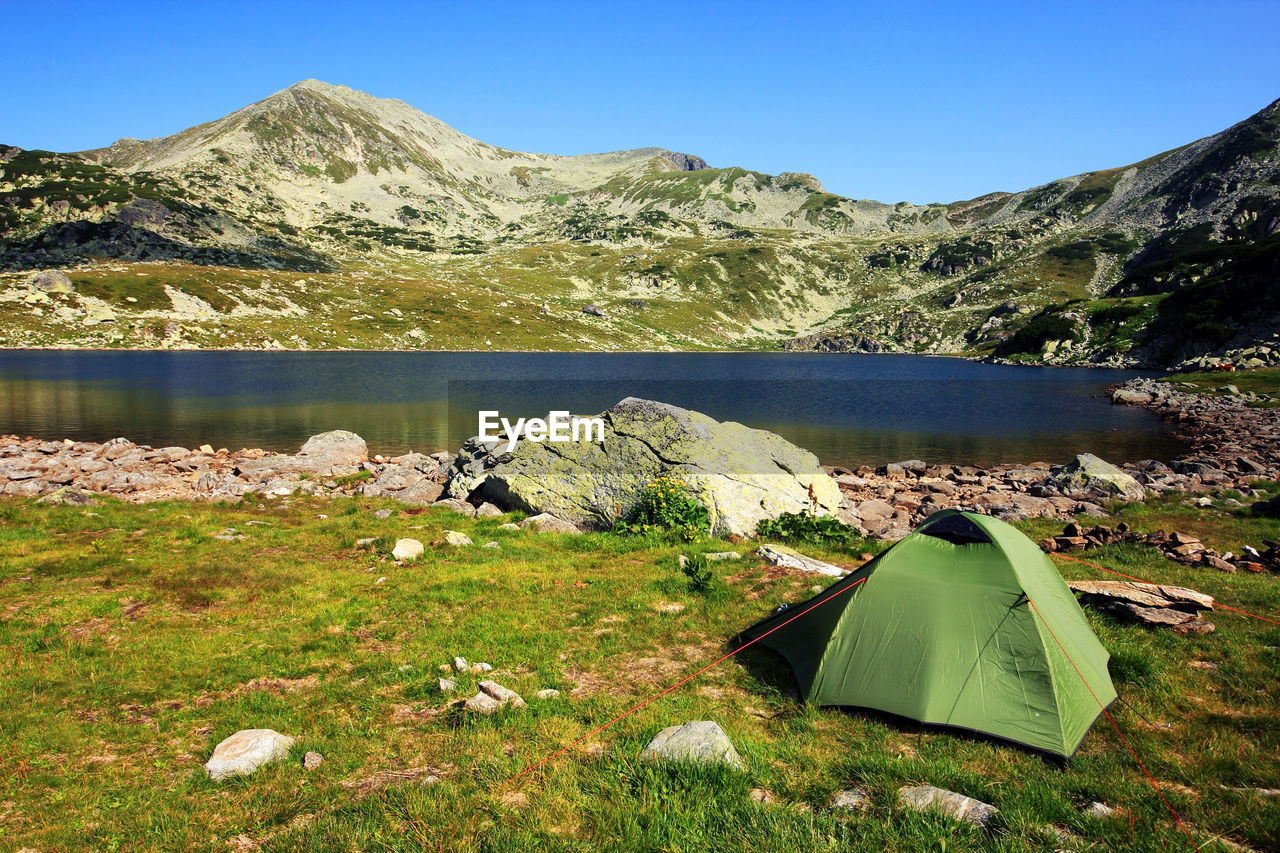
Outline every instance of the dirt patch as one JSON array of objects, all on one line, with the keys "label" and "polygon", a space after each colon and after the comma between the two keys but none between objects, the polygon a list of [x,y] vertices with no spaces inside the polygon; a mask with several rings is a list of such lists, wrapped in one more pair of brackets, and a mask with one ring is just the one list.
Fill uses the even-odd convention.
[{"label": "dirt patch", "polygon": [[451,771],[451,767],[440,768],[425,765],[411,768],[382,770],[361,779],[349,780],[340,783],[342,788],[356,791],[358,796],[363,797],[373,793],[388,785],[406,782],[416,782],[424,786],[433,784]]}]

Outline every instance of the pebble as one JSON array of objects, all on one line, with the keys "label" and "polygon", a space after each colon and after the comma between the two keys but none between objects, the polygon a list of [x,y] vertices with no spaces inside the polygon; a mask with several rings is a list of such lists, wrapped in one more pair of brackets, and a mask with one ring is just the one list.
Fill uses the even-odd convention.
[{"label": "pebble", "polygon": [[553,689],[543,689],[538,691],[534,694],[535,698],[542,700],[547,700],[559,697],[561,695],[559,690]]},{"label": "pebble", "polygon": [[438,678],[438,685],[440,692],[453,692],[456,688],[456,682],[450,679]]},{"label": "pebble", "polygon": [[324,757],[319,752],[309,751],[305,753],[303,760],[303,767],[307,770],[313,770],[319,767],[324,761]]},{"label": "pebble", "polygon": [[374,514],[375,518],[382,519],[386,519],[392,516],[394,511],[388,508],[378,509]]}]

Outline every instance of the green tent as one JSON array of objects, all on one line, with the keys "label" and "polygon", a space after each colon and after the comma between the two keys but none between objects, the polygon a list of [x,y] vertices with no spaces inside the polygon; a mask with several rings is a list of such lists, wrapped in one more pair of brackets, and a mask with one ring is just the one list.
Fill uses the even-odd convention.
[{"label": "green tent", "polygon": [[740,644],[755,640],[781,654],[792,666],[802,697],[820,705],[868,708],[932,724],[959,727],[1001,738],[1064,757],[1072,756],[1097,717],[1117,697],[1107,670],[1108,654],[1091,630],[1077,602],[1046,555],[1032,541],[1010,525],[990,517],[950,510],[933,514],[911,534],[810,601],[784,609],[739,635]]}]

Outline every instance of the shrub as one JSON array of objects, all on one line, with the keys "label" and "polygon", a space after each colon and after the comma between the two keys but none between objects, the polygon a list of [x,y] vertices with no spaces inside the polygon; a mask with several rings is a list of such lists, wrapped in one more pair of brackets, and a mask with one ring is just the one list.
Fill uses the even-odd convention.
[{"label": "shrub", "polygon": [[714,576],[710,567],[710,563],[705,554],[685,554],[681,564],[681,571],[689,580],[690,589],[695,592],[702,593],[710,591],[714,584]]},{"label": "shrub", "polygon": [[851,542],[853,534],[852,529],[831,516],[816,516],[806,511],[799,513],[785,513],[774,519],[764,519],[758,522],[756,532],[757,538],[767,538],[788,541],[801,541],[830,546],[846,545]]}]

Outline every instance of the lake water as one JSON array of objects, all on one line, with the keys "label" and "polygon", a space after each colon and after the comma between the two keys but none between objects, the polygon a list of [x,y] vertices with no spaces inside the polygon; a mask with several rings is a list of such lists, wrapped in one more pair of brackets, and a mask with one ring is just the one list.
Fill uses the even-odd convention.
[{"label": "lake water", "polygon": [[1115,462],[1175,456],[1182,448],[1166,424],[1143,409],[1110,405],[1105,387],[1139,374],[1131,371],[1000,366],[924,356],[773,353],[592,354],[588,353],[169,352],[0,351],[0,432],[101,442],[119,435],[150,445],[257,447],[293,453],[309,435],[340,427],[363,435],[373,454],[454,449],[477,430],[477,410],[498,409],[506,416],[544,416],[552,409],[594,415],[628,395],[661,400],[778,433],[813,452],[826,464],[876,464],[908,458],[962,464],[1067,460],[1085,450]]}]

